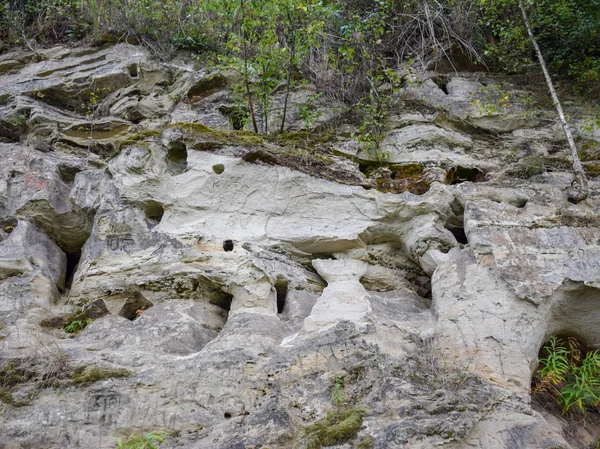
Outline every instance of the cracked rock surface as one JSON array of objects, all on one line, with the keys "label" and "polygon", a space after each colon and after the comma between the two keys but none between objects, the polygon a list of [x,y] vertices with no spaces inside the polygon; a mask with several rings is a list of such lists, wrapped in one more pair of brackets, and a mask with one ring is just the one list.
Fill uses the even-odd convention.
[{"label": "cracked rock surface", "polygon": [[[571,180],[567,147],[548,110],[529,117],[519,99],[524,91],[504,80],[514,100],[509,109],[485,115],[470,100],[482,92],[484,74],[461,73],[446,75],[445,94],[434,74],[422,74],[422,83],[407,79],[401,93],[406,103],[390,116],[382,149],[391,156],[383,162],[362,151],[334,105],[323,102],[321,116],[312,129],[303,130],[297,107],[312,91],[306,86],[293,92],[285,135],[259,136],[232,129],[232,74],[211,72],[188,61],[155,62],[142,47],[120,44],[105,49],[44,49],[42,61],[26,53],[0,55],[0,367],[0,448],[114,448],[119,437],[164,430],[163,448],[222,449],[305,448],[304,429],[339,409],[362,410],[362,426],[334,447],[353,448],[372,440],[370,448],[451,449],[575,449],[591,447],[591,438],[565,431],[563,421],[532,405],[530,387],[540,348],[551,335],[574,335],[591,348],[600,347],[600,182],[590,177],[590,198],[576,205],[566,201]],[[41,385],[23,367],[9,383],[7,367],[25,362],[46,367]],[[553,162],[552,170],[530,170],[524,161]],[[577,138],[598,145],[597,136],[580,129]],[[64,369],[49,369],[56,358]],[[97,374],[76,382],[80,373]]]}]

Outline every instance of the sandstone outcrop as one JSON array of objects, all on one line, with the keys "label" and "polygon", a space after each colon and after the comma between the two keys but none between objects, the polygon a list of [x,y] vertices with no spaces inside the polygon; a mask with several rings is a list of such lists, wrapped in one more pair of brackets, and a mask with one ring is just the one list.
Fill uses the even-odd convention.
[{"label": "sandstone outcrop", "polygon": [[[514,99],[513,104],[493,110],[478,105],[491,101],[481,73],[408,75],[400,94],[405,102],[390,118],[380,158],[362,150],[333,104],[322,103],[323,113],[310,130],[303,129],[296,105],[291,107],[286,135],[258,136],[239,129],[232,116],[234,74],[209,72],[190,63],[156,63],[142,47],[120,44],[104,49],[52,49],[40,63],[15,54],[0,56],[0,368],[53,355],[57,347],[71,369],[99,373],[95,382],[77,382],[61,373],[47,389],[0,379],[0,448],[113,448],[118,438],[151,431],[167,431],[162,447],[219,449],[304,448],[304,430],[336,409],[361,410],[362,425],[335,447],[480,449],[583,448],[592,441],[583,432],[564,434],[561,421],[532,404],[530,386],[541,346],[552,335],[574,335],[591,348],[600,347],[600,183],[590,177],[591,197],[576,205],[566,201],[571,180],[567,146],[545,110],[533,117],[520,100],[523,93],[507,79],[503,87]],[[312,90],[303,87],[292,95],[292,104],[300,103]],[[597,135],[581,131],[579,138],[598,147]],[[63,327],[77,320],[81,328],[68,335]],[[335,388],[341,388],[342,399],[331,401]]]}]

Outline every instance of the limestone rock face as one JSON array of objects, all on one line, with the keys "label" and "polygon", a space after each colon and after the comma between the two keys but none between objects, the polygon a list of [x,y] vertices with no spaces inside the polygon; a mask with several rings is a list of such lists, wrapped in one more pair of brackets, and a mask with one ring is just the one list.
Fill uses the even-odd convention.
[{"label": "limestone rock face", "polygon": [[[591,435],[574,430],[535,401],[529,392],[540,349],[552,335],[575,336],[589,348],[600,348],[600,198],[597,179],[590,178],[591,196],[578,204],[568,203],[566,193],[572,180],[566,148],[547,111],[529,115],[522,88],[507,82],[500,87],[480,74],[406,76],[402,96],[407,105],[391,111],[379,155],[365,150],[352,135],[353,123],[344,123],[338,106],[318,98],[319,119],[306,130],[299,115],[300,105],[315,97],[310,85],[292,91],[285,134],[258,135],[242,130],[232,91],[239,78],[233,73],[209,71],[186,61],[155,62],[142,47],[122,44],[103,49],[51,49],[39,63],[26,54],[0,55],[0,374],[0,448],[114,448],[118,438],[164,430],[163,448],[222,449],[307,448],[306,429],[332,412],[362,415],[361,426],[339,440],[338,448],[493,449],[583,448],[592,445]],[[510,105],[492,103],[499,93],[511,96]],[[580,129],[580,139],[597,139],[596,135]],[[276,92],[273,109],[282,102]]]}]

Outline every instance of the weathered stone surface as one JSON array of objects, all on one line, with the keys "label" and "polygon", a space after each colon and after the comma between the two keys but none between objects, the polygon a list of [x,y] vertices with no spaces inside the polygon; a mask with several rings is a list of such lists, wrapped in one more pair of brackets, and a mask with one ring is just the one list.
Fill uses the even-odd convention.
[{"label": "weathered stone surface", "polygon": [[66,258],[64,253],[45,235],[37,230],[34,225],[21,220],[5,239],[0,242],[0,321],[7,325],[15,321],[28,307],[32,303],[49,308],[54,300],[58,297],[59,289],[63,288],[65,280]]},{"label": "weathered stone surface", "polygon": [[[119,436],[166,430],[164,448],[281,449],[306,447],[302,429],[341,407],[365,410],[358,436],[338,447],[351,448],[371,436],[374,448],[449,449],[574,449],[592,445],[592,434],[563,432],[564,421],[531,406],[530,386],[541,346],[552,335],[574,335],[591,348],[600,348],[600,234],[598,181],[592,178],[590,199],[575,205],[565,199],[573,175],[550,112],[531,114],[517,85],[487,78],[482,74],[405,76],[402,108],[391,111],[379,155],[366,152],[351,135],[357,124],[344,122],[343,110],[307,86],[291,90],[285,135],[258,136],[240,129],[231,87],[239,78],[233,73],[202,70],[185,61],[155,62],[142,47],[120,44],[106,49],[49,49],[38,63],[33,53],[0,55],[0,310],[0,366],[58,348],[69,369],[127,369],[131,375],[75,384],[66,379],[40,392],[27,383],[13,387],[7,398],[31,401],[23,407],[0,403],[0,447],[114,447]],[[308,130],[298,111],[310,101],[321,113]],[[273,111],[282,110],[284,89],[274,92]],[[79,320],[83,330],[67,335],[62,327]],[[597,139],[579,123],[577,128],[584,139]],[[279,128],[280,121],[271,118],[268,129]]]}]

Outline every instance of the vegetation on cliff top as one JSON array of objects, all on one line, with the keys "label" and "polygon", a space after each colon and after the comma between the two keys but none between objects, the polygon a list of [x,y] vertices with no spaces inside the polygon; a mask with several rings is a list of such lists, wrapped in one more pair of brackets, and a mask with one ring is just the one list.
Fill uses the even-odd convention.
[{"label": "vegetation on cliff top", "polygon": [[[26,46],[87,39],[97,44],[121,41],[143,44],[161,53],[177,48],[189,49],[222,62],[241,64],[248,75],[259,70],[263,75],[263,91],[276,87],[282,79],[293,83],[300,73],[347,97],[369,88],[368,73],[382,64],[418,62],[429,68],[443,62],[459,68],[476,63],[495,71],[522,72],[534,63],[535,57],[522,22],[517,0],[227,0],[5,0],[0,3],[0,40],[9,46],[16,43]],[[534,33],[554,73],[574,80],[577,89],[598,91],[600,83],[600,2],[596,0],[527,0],[526,5]],[[258,89],[254,94],[257,102],[269,101]]]}]

